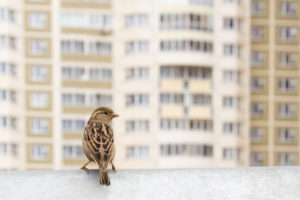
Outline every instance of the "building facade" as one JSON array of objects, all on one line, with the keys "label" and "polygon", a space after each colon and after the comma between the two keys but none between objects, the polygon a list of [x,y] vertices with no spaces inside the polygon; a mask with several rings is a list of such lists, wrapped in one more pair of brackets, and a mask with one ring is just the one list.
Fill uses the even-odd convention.
[{"label": "building facade", "polygon": [[100,106],[110,106],[121,116],[113,121],[117,149],[116,168],[170,168],[203,167],[232,167],[249,165],[249,131],[250,33],[250,2],[237,0],[178,0],[174,1],[128,0],[22,0],[8,1],[0,1],[0,24],[4,28],[0,30],[0,45],[2,53],[0,57],[1,108],[0,115],[0,157],[4,160],[0,164],[0,168],[9,169],[67,169],[80,167],[86,160],[81,149],[81,139],[86,122],[94,108]]},{"label": "building facade", "polygon": [[299,47],[299,1],[295,0],[252,0],[251,47],[251,126],[250,130],[251,146],[250,162],[251,166],[288,165],[299,165],[299,110]]}]

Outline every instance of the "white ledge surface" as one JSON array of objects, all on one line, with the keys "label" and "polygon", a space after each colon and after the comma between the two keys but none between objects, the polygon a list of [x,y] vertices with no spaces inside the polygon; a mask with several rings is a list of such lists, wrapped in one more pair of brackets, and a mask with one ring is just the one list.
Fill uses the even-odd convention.
[{"label": "white ledge surface", "polygon": [[76,170],[64,171],[0,171],[0,199],[6,200],[11,199],[15,200],[22,199],[37,200],[52,199],[58,200],[95,199],[99,200],[114,199],[118,200],[122,199],[131,200],[136,199],[140,200],[149,199],[153,200],[160,199],[165,199],[176,200],[174,199],[187,200],[193,199],[200,200],[261,200],[295,200],[300,200],[300,167],[262,167],[260,168],[248,168],[184,169],[160,170],[119,170],[117,173],[109,172],[111,179],[111,186],[108,187],[99,185],[98,171],[92,170],[87,175],[85,171]]}]

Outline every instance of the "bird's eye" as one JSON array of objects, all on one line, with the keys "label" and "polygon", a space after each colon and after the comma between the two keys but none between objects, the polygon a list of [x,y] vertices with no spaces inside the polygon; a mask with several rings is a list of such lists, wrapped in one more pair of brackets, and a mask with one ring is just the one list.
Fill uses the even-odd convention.
[{"label": "bird's eye", "polygon": [[108,112],[104,112],[105,115],[108,115]]}]

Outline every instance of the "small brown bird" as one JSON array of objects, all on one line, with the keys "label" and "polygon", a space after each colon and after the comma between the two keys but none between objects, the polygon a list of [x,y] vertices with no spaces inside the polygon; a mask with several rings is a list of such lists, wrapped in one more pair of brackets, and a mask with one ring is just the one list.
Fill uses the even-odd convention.
[{"label": "small brown bird", "polygon": [[88,171],[87,165],[91,162],[95,162],[99,165],[100,184],[110,186],[110,180],[108,176],[108,164],[111,163],[113,171],[115,171],[115,167],[113,161],[115,154],[115,150],[113,132],[111,126],[111,120],[119,116],[119,115],[115,114],[112,109],[105,107],[98,107],[92,114],[85,128],[83,136],[83,150],[89,161],[80,168]]}]

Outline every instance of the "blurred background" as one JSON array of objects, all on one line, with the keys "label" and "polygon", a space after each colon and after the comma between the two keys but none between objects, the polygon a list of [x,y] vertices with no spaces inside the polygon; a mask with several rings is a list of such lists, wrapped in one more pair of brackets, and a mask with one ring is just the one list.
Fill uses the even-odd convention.
[{"label": "blurred background", "polygon": [[116,168],[182,168],[299,165],[299,104],[300,100],[299,83],[299,25],[299,0],[25,0],[0,0],[0,169],[30,170],[35,169],[79,169],[87,160],[81,150],[81,140],[85,125],[92,111],[99,106],[110,106],[120,115],[113,123],[117,151],[115,162]]}]

